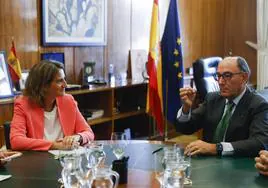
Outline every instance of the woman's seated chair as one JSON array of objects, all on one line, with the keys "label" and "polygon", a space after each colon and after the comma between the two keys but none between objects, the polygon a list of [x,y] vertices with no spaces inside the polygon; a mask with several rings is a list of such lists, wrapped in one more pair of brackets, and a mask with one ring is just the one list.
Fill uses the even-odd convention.
[{"label": "woman's seated chair", "polygon": [[214,74],[216,73],[218,64],[222,59],[221,57],[209,57],[207,58],[201,58],[196,60],[193,64],[193,75],[195,84],[199,98],[200,101],[198,102],[202,102],[208,92],[216,91],[220,91],[219,90],[218,82],[214,79]]},{"label": "woman's seated chair", "polygon": [[4,128],[4,133],[5,139],[6,149],[11,149],[10,138],[10,126],[11,122],[10,121],[6,121],[8,122],[5,122],[3,126]]}]

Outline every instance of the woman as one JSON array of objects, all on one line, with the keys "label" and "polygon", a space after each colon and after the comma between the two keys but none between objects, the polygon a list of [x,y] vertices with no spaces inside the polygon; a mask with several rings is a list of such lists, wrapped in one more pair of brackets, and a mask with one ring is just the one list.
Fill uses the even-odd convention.
[{"label": "woman", "polygon": [[18,97],[15,101],[14,114],[11,126],[10,136],[11,146],[13,150],[43,150],[43,151],[55,149],[71,149],[77,145],[83,145],[93,140],[94,138],[94,134],[81,114],[74,99],[71,95],[65,94],[66,82],[62,64],[58,62],[45,60],[33,66],[29,73],[25,86],[25,89],[22,96]]}]

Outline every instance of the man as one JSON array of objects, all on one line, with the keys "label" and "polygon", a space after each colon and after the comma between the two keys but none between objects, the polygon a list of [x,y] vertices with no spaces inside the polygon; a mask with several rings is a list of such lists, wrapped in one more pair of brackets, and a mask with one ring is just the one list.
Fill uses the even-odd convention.
[{"label": "man", "polygon": [[198,140],[193,142],[186,146],[185,150],[185,154],[190,155],[202,154],[215,155],[228,155],[251,156],[256,156],[261,149],[263,149],[263,144],[268,143],[268,103],[258,94],[247,87],[247,83],[250,75],[250,70],[247,63],[243,57],[227,57],[220,62],[215,77],[219,84],[220,92],[216,92],[208,93],[204,102],[196,110],[191,110],[196,94],[195,90],[191,88],[184,88],[180,89],[180,95],[183,105],[178,114],[178,120],[176,124],[177,131],[187,134],[191,134],[200,129],[203,129],[203,140]]},{"label": "man", "polygon": [[256,157],[255,159],[256,163],[255,166],[259,171],[259,173],[263,175],[268,176],[268,151],[263,150],[259,152],[259,157]]}]

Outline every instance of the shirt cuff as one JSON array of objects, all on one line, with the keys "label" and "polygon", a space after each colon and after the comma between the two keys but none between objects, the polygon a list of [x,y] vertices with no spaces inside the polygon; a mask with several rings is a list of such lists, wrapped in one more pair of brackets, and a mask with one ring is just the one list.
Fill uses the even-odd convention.
[{"label": "shirt cuff", "polygon": [[180,122],[186,122],[190,120],[191,116],[191,108],[188,114],[184,114],[182,110],[182,107],[181,107],[178,112],[177,115],[177,120]]},{"label": "shirt cuff", "polygon": [[227,142],[221,142],[221,143],[223,147],[222,156],[229,156],[234,154],[234,149],[231,143]]}]

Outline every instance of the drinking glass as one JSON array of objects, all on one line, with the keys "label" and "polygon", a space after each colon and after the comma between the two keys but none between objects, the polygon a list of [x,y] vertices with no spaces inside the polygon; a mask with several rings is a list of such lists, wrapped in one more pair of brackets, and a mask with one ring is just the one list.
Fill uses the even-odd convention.
[{"label": "drinking glass", "polygon": [[180,160],[176,160],[178,161],[168,161],[166,167],[165,171],[164,172],[163,181],[163,185],[167,188],[182,188],[184,187],[185,175],[185,169],[186,167],[182,164]]},{"label": "drinking glass", "polygon": [[170,175],[174,165],[180,164],[182,158],[181,156],[181,152],[180,148],[176,145],[172,146],[165,147],[154,154],[155,170],[155,176],[156,178],[159,182],[161,186],[163,186],[167,184],[167,179]]},{"label": "drinking glass", "polygon": [[124,156],[125,150],[126,147],[128,143],[127,138],[125,133],[121,132],[112,132],[111,137],[111,145],[113,153],[116,157],[118,160],[122,158]]},{"label": "drinking glass", "polygon": [[192,180],[190,179],[191,177],[191,156],[186,156],[186,154],[183,158],[182,164],[183,164],[185,168],[185,172],[184,185],[192,185]]},{"label": "drinking glass", "polygon": [[166,168],[166,163],[169,162],[176,162],[181,160],[182,158],[180,148],[175,145],[171,147],[165,147],[164,150],[164,155],[162,160],[162,164],[164,169]]},{"label": "drinking glass", "polygon": [[155,177],[160,184],[162,188],[163,184],[164,170],[163,159],[164,155],[163,148],[162,150],[157,152],[153,154],[154,156],[153,155],[154,159],[153,157],[154,171]]}]

